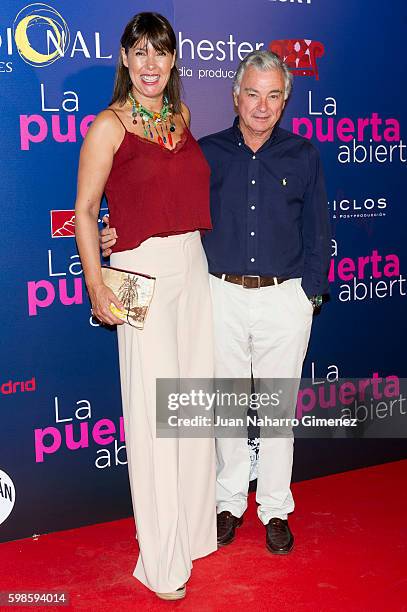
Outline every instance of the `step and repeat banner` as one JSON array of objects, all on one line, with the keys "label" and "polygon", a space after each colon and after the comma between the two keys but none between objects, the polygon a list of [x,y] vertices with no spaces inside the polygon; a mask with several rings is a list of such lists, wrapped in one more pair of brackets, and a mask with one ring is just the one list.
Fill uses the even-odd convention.
[{"label": "step and repeat banner", "polygon": [[[1,222],[2,345],[0,379],[0,542],[127,516],[131,511],[120,395],[116,332],[98,326],[92,319],[74,236],[74,208],[79,149],[90,123],[110,101],[121,32],[131,16],[142,10],[155,10],[170,18],[178,37],[178,63],[192,117],[192,130],[196,138],[228,127],[234,119],[231,84],[238,61],[255,49],[270,48],[285,59],[295,75],[293,92],[282,120],[282,126],[312,140],[320,151],[325,169],[332,227],[331,297],[315,320],[304,373],[316,390],[323,381],[349,377],[393,384],[407,374],[405,355],[407,246],[404,234],[407,221],[405,194],[407,112],[405,103],[406,85],[402,77],[407,10],[403,1],[384,2],[380,0],[211,0],[201,3],[184,0],[97,2],[50,0],[46,3],[2,0],[0,10]],[[385,440],[298,440],[294,478],[304,478],[405,456],[403,439]],[[251,442],[255,478],[257,440]],[[403,411],[402,401],[391,408]]]}]

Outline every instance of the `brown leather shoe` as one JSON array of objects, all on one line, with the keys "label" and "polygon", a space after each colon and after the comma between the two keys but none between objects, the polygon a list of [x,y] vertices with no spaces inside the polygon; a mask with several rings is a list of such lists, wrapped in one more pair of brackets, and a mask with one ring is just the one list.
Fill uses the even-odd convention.
[{"label": "brown leather shoe", "polygon": [[294,538],[287,521],[274,517],[269,522],[266,526],[266,547],[271,553],[278,554],[288,554],[293,549],[294,543]]},{"label": "brown leather shoe", "polygon": [[228,511],[223,511],[217,515],[217,540],[218,546],[224,546],[234,541],[235,535],[235,528],[241,526],[243,522],[243,516],[238,518],[233,515]]}]

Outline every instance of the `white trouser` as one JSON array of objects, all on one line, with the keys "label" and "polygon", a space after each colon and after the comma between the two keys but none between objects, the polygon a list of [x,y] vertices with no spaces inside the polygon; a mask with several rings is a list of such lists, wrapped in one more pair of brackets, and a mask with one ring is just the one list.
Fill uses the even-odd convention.
[{"label": "white trouser", "polygon": [[118,327],[119,360],[129,476],[140,553],[133,575],[151,590],[158,592],[174,591],[187,582],[191,573],[192,561],[216,551],[215,478],[215,443],[211,438],[156,438],[156,378],[213,378],[213,353],[211,303],[208,285],[207,263],[198,231],[192,233],[150,238],[134,249],[112,254],[111,261],[113,266],[152,275],[157,278],[154,294],[143,331],[125,324]]},{"label": "white trouser", "polygon": [[[214,320],[215,352],[215,377],[220,378],[250,378],[252,369],[254,378],[273,378],[300,379],[312,324],[313,308],[301,286],[301,279],[290,279],[280,284],[258,289],[248,289],[210,275],[210,283]],[[257,490],[258,516],[265,525],[273,517],[286,519],[288,513],[294,510],[294,502],[290,487],[293,457],[293,437],[260,437]],[[246,511],[250,469],[249,447],[246,439],[229,437],[216,439],[217,459],[217,513],[227,510],[239,518]]]}]

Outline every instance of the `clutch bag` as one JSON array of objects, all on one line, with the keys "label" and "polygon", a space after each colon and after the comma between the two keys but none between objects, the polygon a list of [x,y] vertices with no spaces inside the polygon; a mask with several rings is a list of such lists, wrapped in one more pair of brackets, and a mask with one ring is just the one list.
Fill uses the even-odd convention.
[{"label": "clutch bag", "polygon": [[112,303],[110,309],[117,317],[138,329],[143,329],[145,321],[153,295],[156,278],[151,276],[131,271],[119,269],[114,267],[102,266],[102,276],[104,284],[110,288],[123,305],[124,309],[120,310]]}]

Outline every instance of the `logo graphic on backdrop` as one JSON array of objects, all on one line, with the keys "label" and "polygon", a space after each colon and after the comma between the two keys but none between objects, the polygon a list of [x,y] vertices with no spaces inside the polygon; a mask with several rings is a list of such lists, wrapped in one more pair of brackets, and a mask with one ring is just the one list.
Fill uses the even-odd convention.
[{"label": "logo graphic on backdrop", "polygon": [[338,244],[336,240],[332,240],[332,255],[328,277],[330,283],[340,282],[338,296],[339,302],[358,302],[366,300],[380,299],[406,296],[406,278],[400,273],[400,259],[396,253],[385,253],[373,248],[371,253],[355,257],[338,257]]},{"label": "logo graphic on backdrop", "polygon": [[344,164],[353,163],[357,164],[407,162],[406,151],[407,146],[400,137],[401,128],[399,120],[394,117],[385,117],[376,112],[366,112],[364,117],[338,117],[338,106],[336,98],[332,96],[328,96],[323,99],[316,99],[316,94],[309,89],[308,96],[308,116],[292,118],[292,131],[308,139],[314,138],[321,143],[339,143],[337,158],[339,163]]},{"label": "logo graphic on backdrop", "polygon": [[15,501],[15,487],[13,482],[11,478],[7,473],[0,469],[0,524],[4,523],[11,513],[14,507]]},{"label": "logo graphic on backdrop", "polygon": [[36,2],[25,6],[18,12],[11,26],[5,28],[5,36],[0,36],[0,52],[7,58],[3,60],[0,56],[0,72],[13,72],[13,65],[12,58],[16,51],[24,62],[35,68],[43,68],[52,64],[57,60],[65,57],[104,60],[112,59],[112,53],[106,53],[102,44],[101,33],[96,31],[91,36],[83,34],[81,30],[72,31],[72,36],[65,18],[53,7],[44,3]]},{"label": "logo graphic on backdrop", "polygon": [[[47,261],[47,277],[40,280],[28,280],[27,285],[27,300],[29,316],[37,316],[39,312],[52,306],[72,306],[84,304],[84,289],[83,272],[79,256],[76,252],[68,258],[65,249],[62,253],[56,248],[47,250],[47,258],[43,259]],[[75,234],[75,212],[72,208],[67,210],[51,210],[50,213],[52,238],[73,238]],[[101,207],[98,221],[100,228],[102,224],[101,219],[109,210],[105,207]],[[90,317],[89,322],[91,326],[96,327],[100,326]]]},{"label": "logo graphic on backdrop", "polygon": [[295,76],[314,76],[316,80],[319,80],[318,68],[317,63],[317,59],[323,56],[325,52],[325,48],[322,42],[305,39],[289,39],[285,40],[274,40],[269,45],[269,49],[278,55],[288,66]]},{"label": "logo graphic on backdrop", "polygon": [[75,237],[75,210],[50,210],[51,226],[51,234],[52,238]]},{"label": "logo graphic on backdrop", "polygon": [[83,139],[96,115],[93,114],[85,115],[81,120],[75,115],[79,110],[79,95],[73,90],[64,91],[62,99],[52,100],[52,107],[46,95],[46,89],[44,83],[40,83],[39,92],[39,97],[42,114],[24,114],[20,115],[20,144],[21,150],[29,151],[32,143],[38,143],[46,141],[49,137],[56,143],[76,143],[80,135]]},{"label": "logo graphic on backdrop", "polygon": [[332,219],[348,220],[353,219],[362,219],[386,217],[388,204],[387,198],[383,197],[347,198],[339,196],[328,202],[329,207]]},{"label": "logo graphic on backdrop", "polygon": [[5,395],[9,395],[18,393],[31,392],[36,391],[36,381],[35,376],[30,379],[25,381],[20,380],[18,381],[9,380],[5,382],[0,385],[0,390],[1,394]]},{"label": "logo graphic on backdrop", "polygon": [[83,399],[76,401],[74,410],[61,403],[60,397],[54,396],[54,425],[36,428],[34,432],[35,463],[42,463],[61,450],[79,451],[93,447],[104,447],[96,450],[96,458],[94,464],[96,468],[101,469],[127,465],[127,459],[125,441],[124,420],[122,415],[117,424],[111,418],[100,418],[94,422],[92,412],[92,406],[89,400]]},{"label": "logo graphic on backdrop", "polygon": [[[75,212],[74,208],[69,210],[50,210],[51,232],[52,239],[53,238],[75,237]],[[98,223],[102,225],[101,217],[108,213],[108,208],[104,207],[100,209]]]},{"label": "logo graphic on backdrop", "polygon": [[[65,20],[59,12],[54,8],[48,5],[41,3],[34,3],[23,8],[17,15],[14,21],[13,28],[14,39],[19,53],[22,59],[31,66],[40,67],[48,66],[64,55],[70,41],[70,35],[68,26]],[[43,51],[38,50],[40,47]]]},{"label": "logo graphic on backdrop", "polygon": [[[190,78],[197,75],[198,80],[205,79],[233,79],[235,75],[236,64],[253,51],[260,49],[265,46],[263,42],[246,40],[242,41],[236,40],[233,33],[226,34],[224,38],[216,40],[207,38],[204,38],[198,41],[185,37],[183,31],[178,31],[178,56],[181,62],[190,61],[195,62],[213,62],[212,67],[206,68],[201,65],[195,74],[193,67],[182,65],[179,70],[181,78]],[[224,62],[229,63],[229,67],[224,68],[218,66]]]}]

